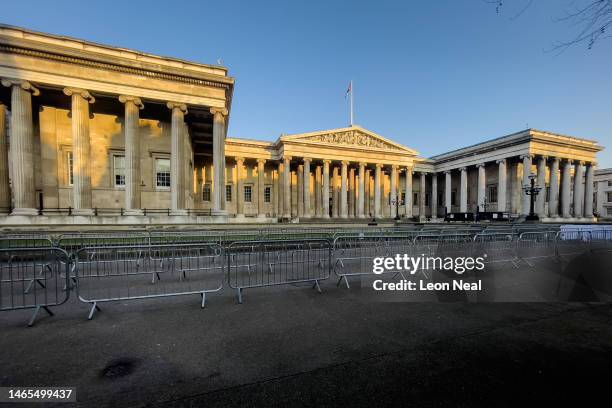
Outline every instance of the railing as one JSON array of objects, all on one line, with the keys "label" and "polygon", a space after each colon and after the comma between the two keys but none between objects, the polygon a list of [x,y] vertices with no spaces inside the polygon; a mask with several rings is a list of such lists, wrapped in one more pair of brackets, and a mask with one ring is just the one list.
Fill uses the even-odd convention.
[{"label": "railing", "polygon": [[[340,284],[343,280],[348,289],[350,277],[371,278],[374,274],[374,259],[404,254],[413,257],[484,257],[484,265],[517,268],[522,264],[533,268],[541,261],[567,262],[582,254],[612,250],[612,229],[587,231],[578,229],[559,230],[545,226],[527,228],[511,225],[504,228],[371,228],[356,233],[353,229],[339,230],[335,228],[226,230],[91,232],[52,234],[46,231],[34,231],[27,233],[5,233],[0,235],[0,311],[30,308],[36,309],[28,324],[32,325],[39,310],[43,309],[51,313],[50,307],[60,305],[67,300],[71,291],[75,291],[79,300],[90,304],[89,319],[103,302],[184,295],[199,295],[204,306],[207,294],[220,291],[225,281],[237,294],[238,301],[242,302],[243,290],[269,286],[309,284],[320,291],[320,282],[328,278],[332,269]],[[392,277],[406,278],[406,271],[388,270]],[[432,280],[433,271],[422,267],[418,272]]]},{"label": "railing", "polygon": [[[62,207],[46,208],[37,208],[38,215],[43,216],[76,216],[74,207]],[[135,215],[124,208],[111,208],[96,207],[92,208],[94,216],[132,216]],[[169,216],[173,214],[171,208],[144,208],[141,210],[143,216]],[[211,216],[213,210],[209,209],[185,209],[184,211],[187,216]],[[10,213],[11,209],[6,209],[5,212]]]}]

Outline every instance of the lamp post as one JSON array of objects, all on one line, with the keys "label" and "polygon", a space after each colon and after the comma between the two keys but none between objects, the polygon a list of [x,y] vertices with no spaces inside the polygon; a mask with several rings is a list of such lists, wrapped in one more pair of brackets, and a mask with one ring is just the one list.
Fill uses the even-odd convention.
[{"label": "lamp post", "polygon": [[530,209],[529,214],[526,218],[526,221],[538,221],[539,219],[538,215],[534,211],[534,204],[536,196],[538,195],[542,188],[538,185],[534,184],[537,176],[533,174],[529,176],[530,183],[523,186],[524,193],[530,196]]},{"label": "lamp post", "polygon": [[399,221],[401,219],[399,213],[399,206],[404,204],[399,195],[395,197],[397,198],[392,199],[390,205],[391,203],[391,206],[395,205],[396,208],[396,212],[395,221]]}]

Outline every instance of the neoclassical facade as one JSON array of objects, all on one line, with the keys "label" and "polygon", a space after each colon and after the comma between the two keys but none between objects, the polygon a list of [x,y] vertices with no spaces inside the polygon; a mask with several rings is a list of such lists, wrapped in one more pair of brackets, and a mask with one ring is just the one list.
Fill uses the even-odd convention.
[{"label": "neoclassical facade", "polygon": [[543,192],[537,196],[535,210],[543,219],[588,220],[593,218],[593,177],[597,152],[603,148],[595,141],[530,129],[429,158],[420,157],[416,151],[359,126],[292,135],[283,135],[273,142],[231,138],[225,134],[230,117],[234,80],[225,68],[180,60],[7,26],[0,26],[0,205],[0,224],[47,223],[274,222],[281,220],[331,220],[403,217],[435,221],[448,212],[499,211],[518,216],[529,212],[529,198],[522,189],[534,173]]}]

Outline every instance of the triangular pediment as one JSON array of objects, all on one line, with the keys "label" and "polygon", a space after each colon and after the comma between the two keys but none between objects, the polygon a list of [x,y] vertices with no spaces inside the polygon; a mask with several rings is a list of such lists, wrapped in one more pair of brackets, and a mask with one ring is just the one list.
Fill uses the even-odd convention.
[{"label": "triangular pediment", "polygon": [[308,143],[357,148],[383,150],[392,151],[396,153],[405,153],[411,155],[416,155],[419,153],[414,150],[387,139],[375,133],[358,126],[352,126],[352,127],[322,131],[294,135],[282,136],[280,141],[288,142]]}]

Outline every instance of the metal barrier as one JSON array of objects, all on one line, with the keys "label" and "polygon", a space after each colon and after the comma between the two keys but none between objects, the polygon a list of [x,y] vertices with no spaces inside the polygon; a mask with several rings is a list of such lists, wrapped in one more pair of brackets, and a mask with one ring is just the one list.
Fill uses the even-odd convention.
[{"label": "metal barrier", "polygon": [[231,243],[226,249],[226,267],[228,283],[231,288],[237,290],[237,297],[238,303],[242,303],[242,290],[251,288],[311,282],[318,292],[321,292],[319,282],[330,277],[332,249],[329,240],[317,239],[309,239],[300,241],[278,240],[246,241]]},{"label": "metal barrier", "polygon": [[70,292],[63,290],[68,276],[68,256],[65,251],[57,248],[22,248],[18,249],[0,249],[0,311],[4,311],[31,308],[35,309],[27,325],[32,326],[40,309],[44,309],[49,315],[54,315],[48,307],[61,305],[68,300]]},{"label": "metal barrier", "polygon": [[516,243],[516,249],[517,257],[531,267],[535,266],[531,262],[537,259],[541,259],[556,258],[557,255],[555,245],[556,237],[557,233],[552,231],[544,231],[534,232],[533,231],[520,233],[518,241]]},{"label": "metal barrier", "polygon": [[77,287],[77,295],[80,300],[92,305],[87,319],[92,318],[95,311],[100,309],[98,303],[104,302],[197,294],[201,295],[201,307],[205,306],[207,293],[221,291],[223,284],[222,248],[215,244],[184,244],[180,246],[165,245],[90,247],[80,249],[75,256]]},{"label": "metal barrier", "polygon": [[[339,236],[334,239],[333,244],[334,259],[333,262],[333,269],[335,274],[338,278],[337,287],[344,280],[347,288],[351,288],[347,277],[353,276],[366,275],[374,275],[374,259],[381,257],[392,257],[398,254],[412,254],[414,247],[412,238],[399,236],[386,236],[382,235],[374,236],[360,234],[351,236]],[[395,278],[398,274],[405,278],[402,271],[385,271],[382,273],[393,273]]]},{"label": "metal barrier", "polygon": [[518,256],[516,250],[516,242],[518,239],[518,235],[511,231],[509,232],[497,232],[489,233],[485,232],[477,234],[473,237],[473,255],[483,255],[485,264],[509,263],[518,269]]},{"label": "metal barrier", "polygon": [[564,259],[565,257],[576,256],[586,252],[590,250],[591,235],[589,231],[577,230],[566,230],[564,231],[558,231],[555,235],[555,254],[560,259]]}]

